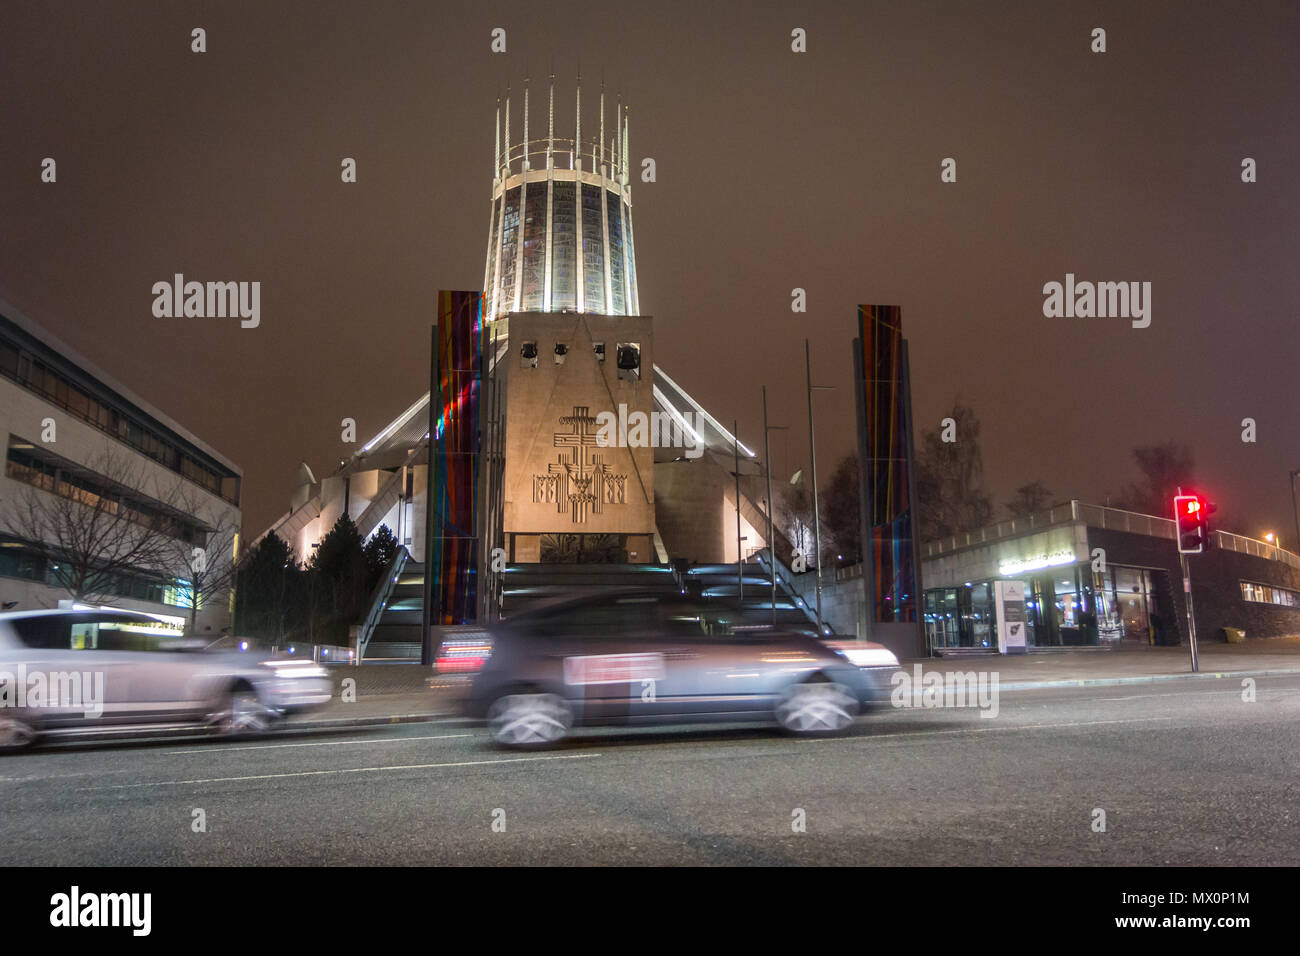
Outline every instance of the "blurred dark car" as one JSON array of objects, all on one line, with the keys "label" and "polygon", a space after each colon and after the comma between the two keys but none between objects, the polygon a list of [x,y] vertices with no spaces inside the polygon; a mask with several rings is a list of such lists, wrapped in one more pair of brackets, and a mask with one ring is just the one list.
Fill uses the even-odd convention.
[{"label": "blurred dark car", "polygon": [[207,651],[204,641],[182,637],[148,614],[119,610],[38,610],[0,614],[0,750],[20,748],[40,736],[66,736],[90,732],[147,730],[174,724],[202,725],[220,733],[241,735],[266,731],[281,716],[325,704],[332,695],[332,683],[325,669],[309,660],[263,658],[251,653]]},{"label": "blurred dark car", "polygon": [[889,699],[890,679],[898,666],[897,658],[880,645],[859,645],[871,653],[863,667],[812,634],[771,627],[769,613],[738,609],[735,601],[648,591],[616,591],[549,605],[507,619],[490,628],[491,652],[474,678],[463,707],[468,716],[486,720],[494,741],[509,747],[545,746],[562,738],[576,725],[643,725],[724,721],[775,722],[789,732],[803,736],[845,732],[857,714]]}]

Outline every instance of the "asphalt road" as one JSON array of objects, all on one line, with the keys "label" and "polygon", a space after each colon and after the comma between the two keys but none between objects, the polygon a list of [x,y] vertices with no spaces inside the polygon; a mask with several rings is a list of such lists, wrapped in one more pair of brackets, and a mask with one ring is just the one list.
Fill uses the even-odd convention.
[{"label": "asphalt road", "polygon": [[[1158,685],[1003,693],[996,719],[972,710],[888,710],[861,719],[850,737],[799,741],[766,729],[697,727],[681,730],[588,730],[554,751],[521,754],[496,750],[478,727],[456,722],[408,724],[343,732],[287,734],[249,742],[179,741],[62,745],[0,758],[0,840],[10,865],[263,864],[1055,864],[1112,865],[1295,864],[1300,861],[1300,677],[1259,678],[1256,702],[1243,702],[1239,681],[1177,681]],[[1095,809],[1105,810],[1105,832],[1094,832]],[[195,832],[196,810],[202,810],[207,832]],[[806,831],[792,829],[801,809]]]}]

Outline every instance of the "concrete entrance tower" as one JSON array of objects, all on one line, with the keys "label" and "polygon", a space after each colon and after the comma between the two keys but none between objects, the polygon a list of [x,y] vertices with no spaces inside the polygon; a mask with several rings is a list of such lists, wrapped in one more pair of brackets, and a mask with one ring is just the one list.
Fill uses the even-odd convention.
[{"label": "concrete entrance tower", "polygon": [[652,321],[639,313],[628,166],[628,119],[620,101],[607,151],[604,91],[599,96],[599,118],[589,142],[582,139],[581,82],[575,96],[574,137],[554,136],[554,77],[550,80],[546,137],[530,139],[530,92],[525,85],[521,142],[512,145],[511,100],[507,92],[503,119],[498,105],[491,221],[485,268],[485,339],[506,343],[493,358],[505,399],[505,454],[502,519],[509,562],[655,562],[654,451],[649,445],[630,447],[620,439],[603,446],[597,432],[603,415],[623,420],[638,412],[648,417],[654,409]]}]

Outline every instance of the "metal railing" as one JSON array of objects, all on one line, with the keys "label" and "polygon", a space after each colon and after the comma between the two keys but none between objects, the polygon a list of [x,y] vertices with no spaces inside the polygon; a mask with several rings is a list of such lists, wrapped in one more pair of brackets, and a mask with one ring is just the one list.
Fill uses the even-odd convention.
[{"label": "metal railing", "polygon": [[[775,558],[777,591],[784,590],[785,595],[795,609],[801,611],[808,620],[814,625],[818,624],[815,607],[809,605],[802,592],[793,584],[793,574],[779,558]],[[757,554],[757,562],[768,574],[769,588],[771,576],[768,551],[764,549]]]},{"label": "metal railing", "polygon": [[316,662],[323,663],[346,664],[353,663],[353,649],[339,645],[325,644],[313,644],[305,642],[288,641],[281,645],[274,645],[270,648],[274,654],[283,654],[303,659],[309,659]]},{"label": "metal railing", "polygon": [[1267,542],[1223,531],[1217,531],[1218,545],[1221,548],[1281,562],[1295,568],[1300,569],[1300,556]]},{"label": "metal railing", "polygon": [[1115,530],[1174,540],[1176,536],[1175,524],[1172,519],[1103,506],[1074,502],[1077,506],[1078,518],[1084,524],[1106,530]]},{"label": "metal railing", "polygon": [[[1177,533],[1174,519],[1081,502],[1076,499],[1027,516],[1009,519],[979,529],[926,542],[922,547],[922,557],[931,558],[964,548],[1017,536],[1068,522],[1078,522],[1090,527],[1175,540]],[[1264,541],[1224,531],[1216,531],[1219,547],[1281,562],[1300,569],[1300,556]]]},{"label": "metal railing", "polygon": [[[601,158],[598,145],[592,139],[579,146],[571,136],[567,138],[557,136],[553,138],[552,161],[555,169],[573,169],[574,160],[581,160],[584,166],[583,172],[589,174],[599,174],[600,170],[592,167],[594,151],[596,167],[600,166]],[[522,170],[522,165],[525,158],[529,160],[529,172],[546,171],[548,137],[529,139],[526,151],[523,143],[512,143],[508,152],[503,147],[498,155],[500,165],[508,167],[508,177],[517,176]],[[612,167],[612,156],[606,142],[603,160],[607,171],[606,179],[617,186],[620,182],[622,159],[618,170]]]},{"label": "metal railing", "polygon": [[402,571],[410,556],[404,546],[399,546],[395,555],[387,570],[376,586],[369,610],[363,623],[357,627],[356,632],[354,663],[359,665],[363,659],[371,637],[387,606],[389,600],[400,578]]},{"label": "metal railing", "polygon": [[858,561],[851,564],[838,566],[834,570],[834,578],[836,582],[861,578],[863,573],[863,566],[862,562]]},{"label": "metal railing", "polygon": [[1078,520],[1080,503],[1075,499],[1065,503],[1054,505],[1049,509],[1026,516],[1008,519],[986,527],[945,537],[927,542],[922,547],[923,557],[929,558],[962,548],[1018,536],[1034,530],[1041,530],[1070,521]]}]

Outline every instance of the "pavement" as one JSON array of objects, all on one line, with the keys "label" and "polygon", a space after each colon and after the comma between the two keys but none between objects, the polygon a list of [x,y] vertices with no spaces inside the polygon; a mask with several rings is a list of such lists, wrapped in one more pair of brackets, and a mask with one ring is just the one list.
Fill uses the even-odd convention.
[{"label": "pavement", "polygon": [[972,655],[904,662],[903,667],[910,672],[914,664],[921,663],[924,672],[984,671],[998,673],[1001,690],[1026,690],[1052,687],[1121,685],[1171,680],[1216,679],[1300,674],[1300,636],[1248,640],[1240,644],[1201,644],[1198,648],[1198,672],[1191,671],[1188,647],[1140,647],[1132,649],[1056,649],[1018,655]]},{"label": "pavement", "polygon": [[[1010,656],[982,655],[904,661],[901,666],[910,675],[917,664],[927,673],[978,672],[997,675],[1001,693],[1069,687],[1120,686],[1170,681],[1235,679],[1239,678],[1300,675],[1300,636],[1249,640],[1239,644],[1206,644],[1199,647],[1199,673],[1191,673],[1187,647],[1154,647],[1118,650],[1064,649]],[[395,663],[391,664],[336,665],[329,668],[335,683],[335,696],[328,705],[290,720],[295,727],[306,729],[455,720],[458,716],[458,702],[468,688],[468,678],[462,675],[437,675],[432,667]]]},{"label": "pavement", "polygon": [[360,666],[338,665],[328,668],[334,683],[333,697],[326,706],[290,718],[287,723],[298,729],[306,729],[420,722],[454,719],[458,714],[458,701],[468,689],[469,677],[461,675],[437,675],[434,668],[415,664],[392,663]]}]

